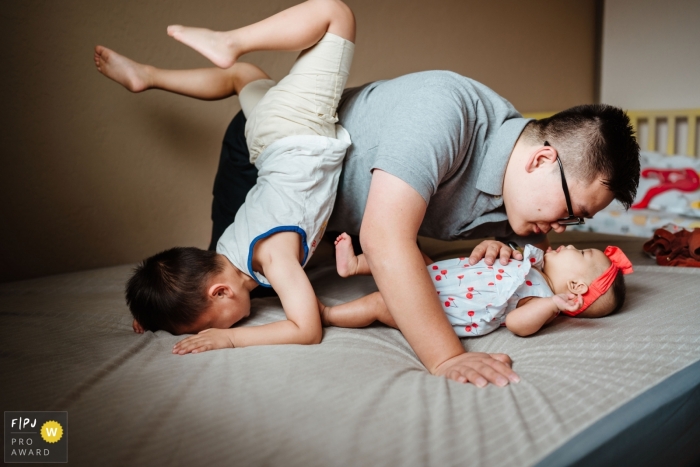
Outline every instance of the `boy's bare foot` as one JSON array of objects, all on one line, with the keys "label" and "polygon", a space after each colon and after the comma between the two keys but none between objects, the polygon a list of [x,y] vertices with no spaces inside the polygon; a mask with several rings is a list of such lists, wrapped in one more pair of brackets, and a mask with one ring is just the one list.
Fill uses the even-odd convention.
[{"label": "boy's bare foot", "polygon": [[342,277],[348,277],[356,275],[358,266],[358,259],[354,252],[351,239],[349,235],[345,233],[343,233],[337,237],[335,241],[336,257],[336,265],[338,274]]},{"label": "boy's bare foot", "polygon": [[233,40],[233,36],[231,32],[218,32],[203,28],[186,27],[179,25],[172,25],[167,28],[168,35],[188,46],[200,53],[210,60],[217,66],[224,69],[230,68],[235,62],[237,58],[237,49]]},{"label": "boy's bare foot", "polygon": [[129,90],[136,93],[150,88],[150,78],[147,66],[133,61],[103,46],[98,46],[95,48],[94,59],[97,70],[107,77],[122,85]]}]

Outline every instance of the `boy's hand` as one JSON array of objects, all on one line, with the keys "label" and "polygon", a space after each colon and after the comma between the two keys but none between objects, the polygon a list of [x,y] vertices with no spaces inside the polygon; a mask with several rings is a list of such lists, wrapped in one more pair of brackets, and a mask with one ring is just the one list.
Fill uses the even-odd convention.
[{"label": "boy's hand", "polygon": [[142,326],[138,323],[136,319],[134,319],[132,325],[132,327],[135,333],[142,334],[144,333],[144,330]]},{"label": "boy's hand", "polygon": [[171,353],[182,355],[189,353],[198,353],[206,351],[234,347],[232,340],[230,338],[231,329],[216,329],[210,328],[202,331],[195,335],[190,336],[175,344]]},{"label": "boy's hand", "polygon": [[507,245],[499,241],[493,240],[484,240],[474,248],[469,258],[469,264],[474,265],[483,258],[487,265],[493,265],[496,259],[500,257],[501,264],[505,265],[508,263],[508,259],[512,257],[517,260],[522,260],[523,258],[522,254],[518,250],[514,250]]},{"label": "boy's hand", "polygon": [[512,361],[506,354],[492,354],[472,352],[467,352],[456,356],[444,362],[435,369],[434,374],[440,376],[444,376],[455,381],[462,383],[469,382],[479,387],[485,387],[489,382],[503,388],[511,382],[517,383],[521,380],[511,368]]},{"label": "boy's hand", "polygon": [[583,304],[583,300],[582,295],[579,295],[571,293],[567,294],[564,293],[560,294],[555,294],[552,298],[555,304],[560,311],[566,311],[573,312],[579,309]]}]

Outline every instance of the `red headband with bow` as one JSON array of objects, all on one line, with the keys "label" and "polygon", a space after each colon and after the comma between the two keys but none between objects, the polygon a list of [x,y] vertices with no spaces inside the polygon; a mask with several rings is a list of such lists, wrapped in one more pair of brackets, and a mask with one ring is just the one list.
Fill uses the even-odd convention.
[{"label": "red headband with bow", "polygon": [[617,276],[619,270],[624,274],[631,274],[633,270],[632,264],[620,248],[613,246],[608,246],[603,253],[610,259],[611,263],[610,267],[600,276],[592,282],[588,288],[587,292],[582,295],[583,299],[583,305],[577,310],[572,312],[568,311],[561,312],[569,316],[577,316],[586,309],[601,296],[607,292],[614,282]]}]

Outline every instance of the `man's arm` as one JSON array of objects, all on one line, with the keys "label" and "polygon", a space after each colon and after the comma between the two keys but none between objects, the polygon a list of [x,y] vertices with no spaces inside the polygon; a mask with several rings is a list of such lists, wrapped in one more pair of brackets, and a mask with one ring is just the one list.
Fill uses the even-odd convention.
[{"label": "man's arm", "polygon": [[471,382],[478,386],[485,386],[489,382],[502,386],[520,380],[510,367],[510,358],[502,354],[466,353],[445,315],[438,301],[417,242],[417,233],[424,217],[427,205],[419,193],[401,179],[380,170],[374,170],[361,228],[360,238],[364,253],[378,287],[394,320],[421,361],[431,373],[444,376],[460,382]]},{"label": "man's arm", "polygon": [[[482,259],[484,259],[486,264],[493,265],[498,257],[501,264],[505,265],[511,256],[518,261],[523,259],[522,254],[507,244],[499,240],[484,240],[474,248],[469,258],[469,262],[472,266]],[[543,240],[534,246],[546,252],[550,245],[548,237],[545,236]]]}]

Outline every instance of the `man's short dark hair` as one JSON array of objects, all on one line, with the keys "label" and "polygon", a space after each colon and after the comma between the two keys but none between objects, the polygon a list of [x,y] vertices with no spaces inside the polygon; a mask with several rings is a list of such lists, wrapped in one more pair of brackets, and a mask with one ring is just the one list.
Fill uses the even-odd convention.
[{"label": "man's short dark hair", "polygon": [[203,250],[192,247],[177,247],[159,253],[141,262],[135,269],[126,286],[126,301],[133,316],[146,331],[164,330],[177,334],[180,327],[191,325],[208,306],[206,287],[209,277],[223,271],[223,266],[216,252]]},{"label": "man's short dark hair", "polygon": [[640,171],[639,148],[630,119],[623,110],[617,107],[601,104],[576,106],[546,118],[529,122],[523,133],[528,142],[542,144],[546,140],[557,150],[566,170],[567,178],[570,173],[579,180],[588,183],[593,182],[597,177],[602,176],[603,183],[626,208],[630,207],[634,200],[639,182]]}]

